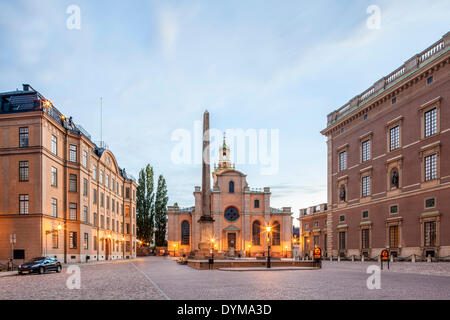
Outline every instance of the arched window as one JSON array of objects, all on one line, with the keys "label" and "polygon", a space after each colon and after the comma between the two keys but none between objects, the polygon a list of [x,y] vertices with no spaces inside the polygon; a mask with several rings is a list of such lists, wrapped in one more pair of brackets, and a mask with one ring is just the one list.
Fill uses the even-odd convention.
[{"label": "arched window", "polygon": [[258,221],[254,221],[252,227],[252,244],[255,245],[260,245],[260,222]]},{"label": "arched window", "polygon": [[276,221],[273,225],[272,238],[272,245],[280,245],[280,224],[277,222]]},{"label": "arched window", "polygon": [[229,183],[229,193],[234,193],[234,183],[235,182],[231,181]]},{"label": "arched window", "polygon": [[189,245],[190,243],[190,226],[188,221],[183,221],[181,225],[181,245]]}]

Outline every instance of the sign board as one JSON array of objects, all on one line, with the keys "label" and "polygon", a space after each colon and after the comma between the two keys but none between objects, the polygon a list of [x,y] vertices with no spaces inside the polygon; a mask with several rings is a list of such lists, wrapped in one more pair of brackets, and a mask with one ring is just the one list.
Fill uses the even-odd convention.
[{"label": "sign board", "polygon": [[11,235],[10,233],[10,244],[15,244],[16,242],[16,234],[12,233]]},{"label": "sign board", "polygon": [[321,249],[319,248],[315,248],[314,251],[314,259],[321,259]]},{"label": "sign board", "polygon": [[389,261],[389,251],[386,249],[384,249],[381,253],[381,260],[388,261]]}]

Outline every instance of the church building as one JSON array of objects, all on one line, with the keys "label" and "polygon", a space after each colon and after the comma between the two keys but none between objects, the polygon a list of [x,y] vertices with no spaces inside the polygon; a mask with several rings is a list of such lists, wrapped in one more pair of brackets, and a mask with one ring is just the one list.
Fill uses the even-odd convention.
[{"label": "church building", "polygon": [[[224,138],[223,145],[221,149],[219,163],[215,165],[212,173],[213,183],[210,194],[212,225],[210,239],[210,249],[220,256],[262,257],[267,256],[269,238],[271,242],[270,253],[271,257],[291,257],[292,247],[292,236],[293,220],[290,206],[280,209],[270,208],[271,188],[255,189],[249,187],[245,174],[235,169],[230,160],[230,150]],[[198,185],[194,190],[195,206],[188,208],[181,208],[176,205],[168,207],[168,249],[171,255],[179,256],[184,254],[194,256],[200,247],[202,230],[200,222],[202,213],[202,189]],[[266,231],[269,226],[270,232]]]}]

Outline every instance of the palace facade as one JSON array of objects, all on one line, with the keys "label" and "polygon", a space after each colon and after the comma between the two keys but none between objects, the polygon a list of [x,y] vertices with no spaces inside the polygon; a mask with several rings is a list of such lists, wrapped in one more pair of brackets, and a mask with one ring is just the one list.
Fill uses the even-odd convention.
[{"label": "palace facade", "polygon": [[[267,226],[271,227],[270,237],[271,241],[271,256],[278,257],[291,257],[292,249],[291,243],[292,239],[293,220],[290,206],[279,209],[272,208],[270,204],[271,190],[267,187],[260,189],[252,189],[248,186],[246,175],[235,169],[230,160],[230,150],[224,141],[219,162],[212,173],[213,183],[211,193],[211,210],[213,221],[213,232],[210,236],[211,248],[220,256],[262,257],[267,255],[269,234],[265,231]],[[194,190],[195,206],[183,209],[176,206],[169,206],[167,211],[168,219],[168,249],[171,255],[193,255],[198,251],[201,238],[201,226],[199,222],[202,212],[202,190],[198,185]]]},{"label": "palace facade", "polygon": [[300,238],[302,242],[303,255],[309,255],[316,244],[325,250],[327,256],[357,256],[378,257],[382,249],[388,248],[393,256],[406,257],[416,256],[450,257],[450,49],[450,32],[443,38],[422,52],[409,59],[400,67],[351,100],[347,104],[328,115],[328,125],[321,133],[327,137],[328,163],[328,205],[300,210]]},{"label": "palace facade", "polygon": [[105,143],[94,143],[89,135],[81,126],[74,123],[71,118],[67,118],[38,92],[28,85],[23,85],[23,90],[1,93],[0,126],[0,262],[14,257],[16,263],[38,256],[51,256],[68,263],[113,259],[134,258],[136,250],[136,184],[133,178],[120,168],[113,153],[107,149]]}]

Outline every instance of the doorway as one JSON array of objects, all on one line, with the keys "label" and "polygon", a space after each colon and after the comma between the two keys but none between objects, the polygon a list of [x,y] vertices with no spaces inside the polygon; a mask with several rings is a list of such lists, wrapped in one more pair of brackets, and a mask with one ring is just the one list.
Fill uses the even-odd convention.
[{"label": "doorway", "polygon": [[234,233],[228,233],[227,235],[228,245],[228,249],[233,249],[233,251],[236,247],[236,233],[232,232]]},{"label": "doorway", "polygon": [[110,250],[110,240],[108,239],[106,239],[106,245],[105,256],[105,260],[109,260]]}]

